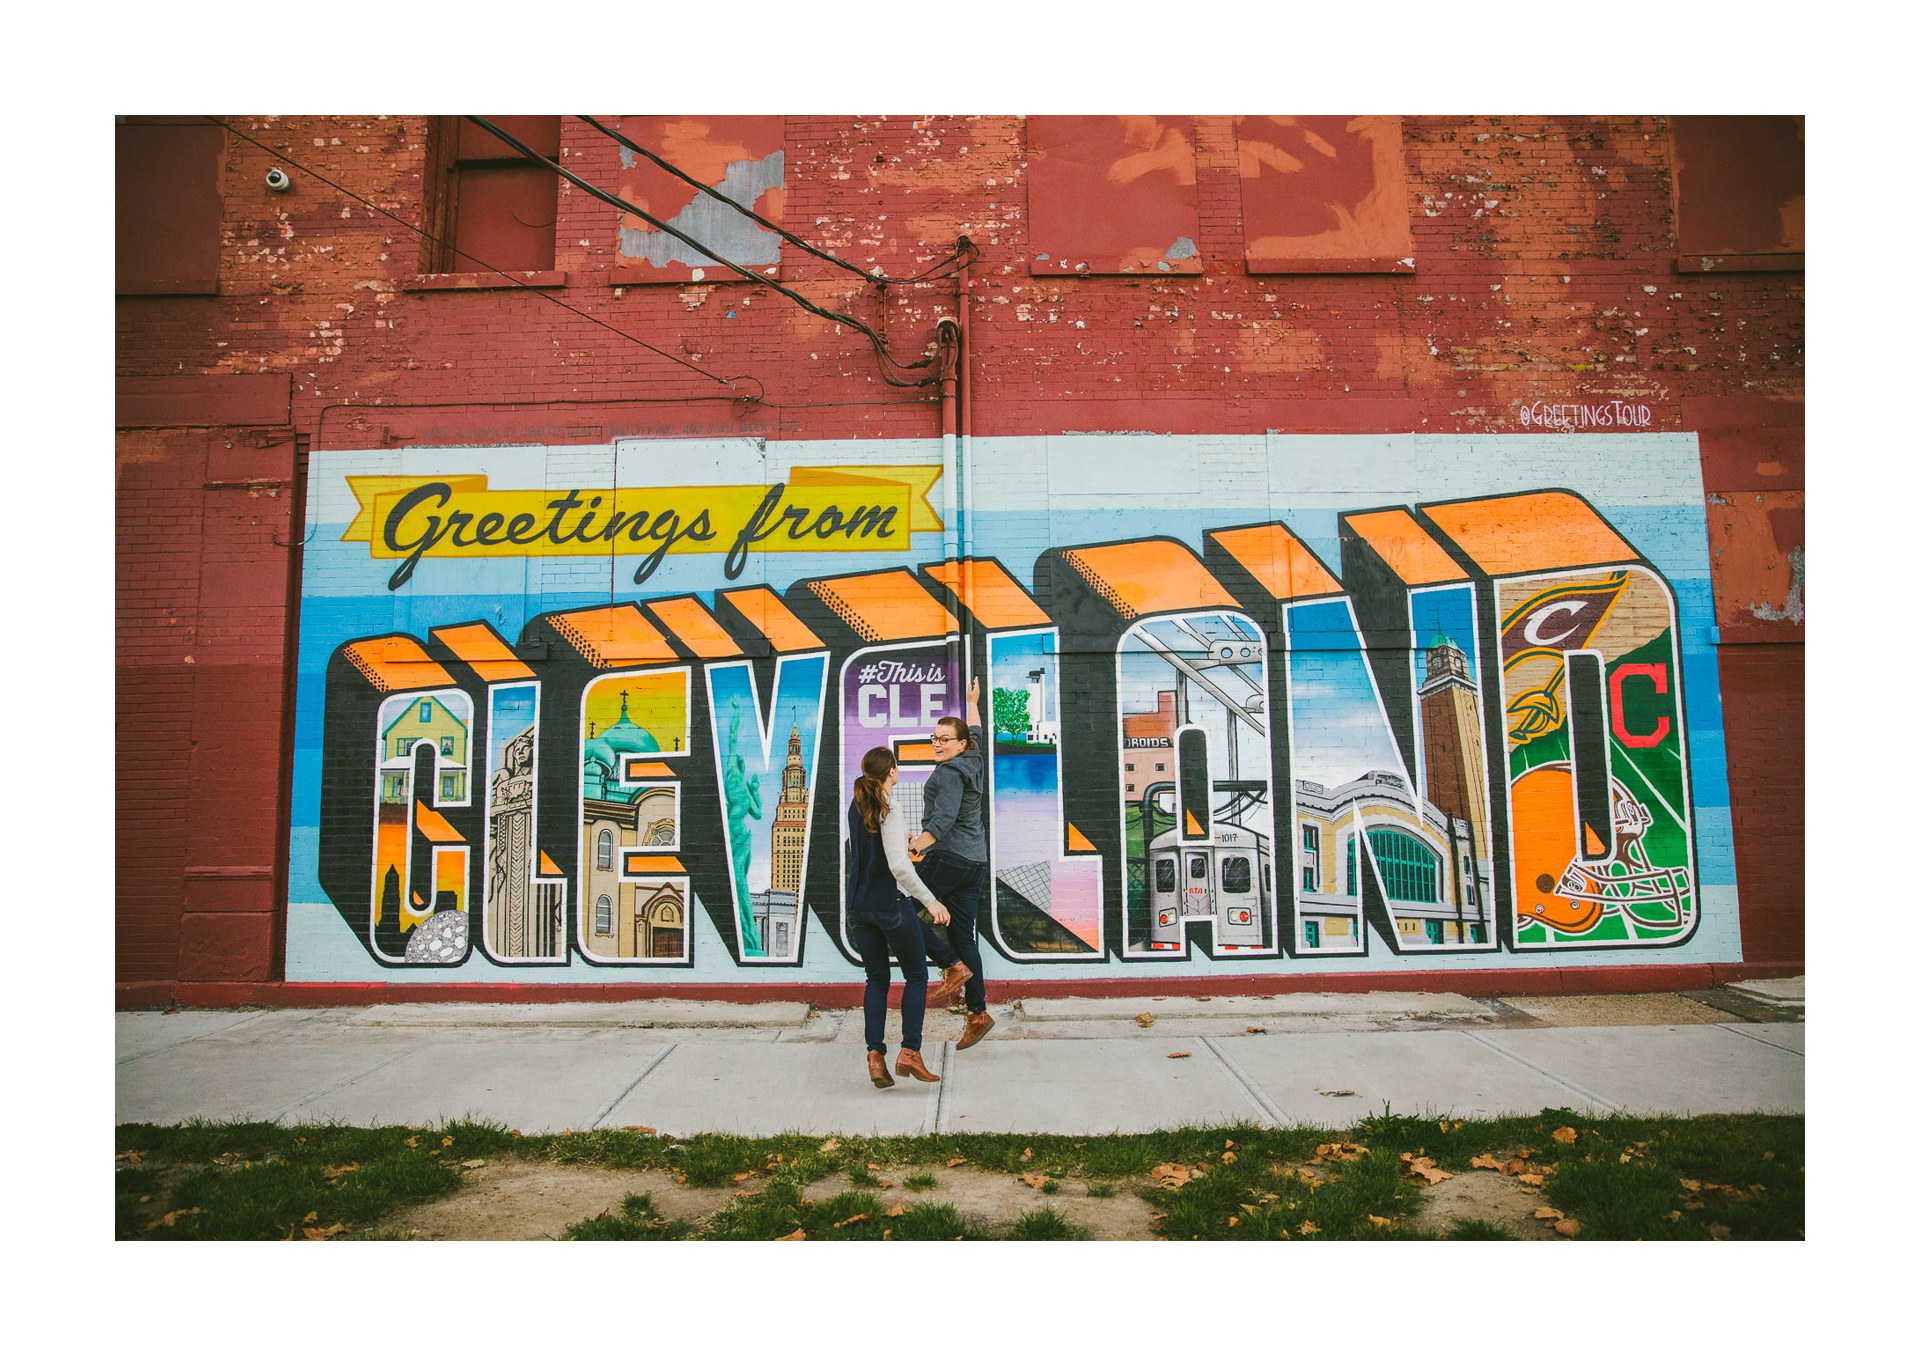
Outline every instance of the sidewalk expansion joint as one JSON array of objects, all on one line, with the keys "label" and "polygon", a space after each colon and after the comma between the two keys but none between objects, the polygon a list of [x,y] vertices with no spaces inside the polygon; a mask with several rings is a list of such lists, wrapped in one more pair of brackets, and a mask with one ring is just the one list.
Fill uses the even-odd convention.
[{"label": "sidewalk expansion joint", "polygon": [[172,1042],[115,1060],[116,1068],[124,1067],[157,1054],[169,1052],[198,1041],[240,1030],[273,1014],[273,1010],[262,1010],[218,1029],[182,1037]]},{"label": "sidewalk expansion joint", "polygon": [[941,1080],[935,1087],[934,1097],[930,1099],[923,1121],[921,1133],[927,1135],[946,1132],[950,1106],[948,1097],[956,1063],[952,1042],[942,1041],[939,1045],[939,1053],[935,1071]]},{"label": "sidewalk expansion joint", "polygon": [[361,1070],[336,1080],[324,1087],[283,1106],[266,1119],[277,1123],[287,1116],[333,1093],[350,1086],[401,1061],[422,1053],[421,1047],[414,1047],[402,1051]]},{"label": "sidewalk expansion joint", "polygon": [[635,1076],[597,1111],[587,1122],[585,1128],[589,1130],[597,1128],[619,1103],[632,1093],[666,1058],[679,1048],[678,1042],[666,1047],[645,1063]]},{"label": "sidewalk expansion joint", "polygon": [[1266,1094],[1223,1050],[1214,1037],[1202,1037],[1200,1041],[1220,1062],[1222,1066],[1235,1081],[1265,1119],[1268,1128],[1283,1128],[1293,1126],[1296,1122],[1279,1108]]},{"label": "sidewalk expansion joint", "polygon": [[1716,1024],[1722,1029],[1778,1050],[1804,1058],[1805,1052],[1780,1043],[1740,1025],[1724,1024]]},{"label": "sidewalk expansion joint", "polygon": [[1462,1034],[1506,1058],[1527,1068],[1583,1097],[1613,1113],[1619,1113],[1624,1109],[1618,1104],[1548,1069],[1525,1058],[1478,1033],[1464,1030]]}]

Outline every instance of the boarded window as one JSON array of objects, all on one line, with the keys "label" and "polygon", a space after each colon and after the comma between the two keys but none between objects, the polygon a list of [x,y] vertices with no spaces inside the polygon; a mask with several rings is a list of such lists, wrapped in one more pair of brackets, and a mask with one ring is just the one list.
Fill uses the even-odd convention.
[{"label": "boarded window", "polygon": [[[619,219],[618,258],[611,281],[622,284],[738,280],[741,275],[716,261],[716,254],[761,276],[778,278],[782,237],[625,146],[620,148],[619,196],[713,252],[688,244],[630,212]],[[766,220],[782,225],[785,191],[785,119],[779,116],[634,116],[621,119],[617,127],[625,138]]]},{"label": "boarded window", "polygon": [[1795,116],[1684,116],[1671,119],[1675,164],[1676,241],[1682,271],[1802,268],[1805,244],[1805,176],[1804,117]]},{"label": "boarded window", "polygon": [[1250,273],[1411,272],[1414,266],[1400,120],[1395,117],[1264,117],[1236,119],[1247,267]]},{"label": "boarded window", "polygon": [[[433,134],[437,195],[430,207],[432,235],[424,270],[433,273],[540,272],[554,269],[558,176],[462,116],[437,119]],[[558,160],[561,119],[557,116],[488,116],[487,120],[540,154]]]},{"label": "boarded window", "polygon": [[224,132],[200,118],[127,118],[117,120],[115,153],[116,287],[117,294],[211,294],[217,292],[222,206],[218,177]]},{"label": "boarded window", "polygon": [[1080,274],[1189,274],[1202,272],[1192,119],[1124,116],[1037,116],[1026,119],[1030,271],[1035,275]]}]

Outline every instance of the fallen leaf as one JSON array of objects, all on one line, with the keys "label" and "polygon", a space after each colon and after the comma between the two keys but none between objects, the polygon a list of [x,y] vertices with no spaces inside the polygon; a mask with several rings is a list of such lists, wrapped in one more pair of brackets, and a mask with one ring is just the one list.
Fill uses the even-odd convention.
[{"label": "fallen leaf", "polygon": [[731,1195],[733,1199],[746,1199],[760,1196],[765,1193],[763,1189],[755,1189],[747,1190],[743,1189],[735,1192]]},{"label": "fallen leaf", "polygon": [[882,1241],[890,1240],[892,1236],[891,1228],[883,1231],[882,1237]]},{"label": "fallen leaf", "polygon": [[1156,1019],[1150,1014],[1146,1013],[1142,1013],[1135,1018],[1136,1024],[1143,1028],[1152,1026]]},{"label": "fallen leaf", "polygon": [[1222,1152],[1221,1157],[1222,1163],[1230,1163],[1236,1160],[1236,1156],[1231,1150]]},{"label": "fallen leaf", "polygon": [[1765,1151],[1762,1156],[1763,1160],[1770,1161],[1774,1159],[1775,1155],[1773,1151]]},{"label": "fallen leaf", "polygon": [[789,1234],[777,1238],[773,1241],[802,1241],[806,1239],[806,1234],[804,1228],[800,1228]]},{"label": "fallen leaf", "polygon": [[[1315,1152],[1315,1160],[1352,1161],[1368,1153],[1368,1149],[1362,1145],[1349,1142],[1332,1142],[1318,1145]],[[1403,1155],[1403,1160],[1410,1160],[1411,1155]]]},{"label": "fallen leaf", "polygon": [[451,1147],[455,1142],[452,1136],[442,1137],[441,1143],[442,1147]]},{"label": "fallen leaf", "polygon": [[1240,1223],[1239,1216],[1229,1216],[1227,1223],[1229,1228],[1237,1228]]},{"label": "fallen leaf", "polygon": [[170,1211],[146,1227],[148,1232],[161,1227],[172,1228],[179,1219],[202,1213],[202,1209],[197,1207],[187,1209]]},{"label": "fallen leaf", "polygon": [[318,1211],[310,1211],[302,1219],[302,1224],[311,1224],[317,1222],[318,1218]]},{"label": "fallen leaf", "polygon": [[1539,1187],[1544,1185],[1544,1176],[1537,1173],[1519,1173],[1514,1175],[1516,1181],[1526,1186]]},{"label": "fallen leaf", "polygon": [[1551,1138],[1562,1144],[1572,1144],[1577,1136],[1577,1132],[1571,1127],[1561,1127],[1552,1132]]},{"label": "fallen leaf", "polygon": [[1164,1163],[1151,1168],[1150,1174],[1157,1185],[1169,1189],[1177,1189],[1191,1179],[1192,1175],[1187,1167],[1174,1163]]},{"label": "fallen leaf", "polygon": [[330,1182],[336,1181],[345,1174],[357,1171],[358,1163],[349,1163],[341,1166],[330,1166],[323,1168],[322,1175],[324,1179]]},{"label": "fallen leaf", "polygon": [[1030,1173],[1020,1175],[1018,1180],[1037,1190],[1044,1186],[1050,1179],[1043,1174]]},{"label": "fallen leaf", "polygon": [[1311,1235],[1320,1232],[1318,1226],[1311,1221],[1304,1221],[1300,1227],[1300,1231],[1303,1236]]},{"label": "fallen leaf", "polygon": [[1681,1211],[1675,1210],[1668,1213],[1665,1218],[1670,1223],[1678,1222],[1682,1217]]},{"label": "fallen leaf", "polygon": [[1581,1226],[1577,1219],[1564,1218],[1557,1221],[1553,1226],[1555,1232],[1568,1237],[1576,1236],[1581,1231]]},{"label": "fallen leaf", "polygon": [[342,1221],[323,1228],[307,1228],[302,1231],[305,1238],[314,1241],[324,1241],[333,1237],[346,1230],[348,1226]]},{"label": "fallen leaf", "polygon": [[1343,1097],[1356,1096],[1356,1091],[1349,1089],[1343,1089],[1339,1090],[1319,1090],[1319,1095],[1334,1097]]},{"label": "fallen leaf", "polygon": [[1471,1167],[1505,1172],[1507,1164],[1491,1155],[1482,1154],[1474,1156],[1470,1161]]},{"label": "fallen leaf", "polygon": [[1701,1188],[1701,1182],[1697,1180],[1691,1179],[1681,1178],[1680,1182],[1684,1192],[1688,1194],[1698,1193]]},{"label": "fallen leaf", "polygon": [[868,1219],[869,1215],[863,1212],[850,1217],[835,1224],[835,1228],[843,1228],[855,1223],[864,1221]]},{"label": "fallen leaf", "polygon": [[949,1167],[953,1167],[965,1164],[968,1160],[963,1157],[956,1157],[947,1160],[945,1166]]},{"label": "fallen leaf", "polygon": [[1170,1059],[1181,1059],[1190,1057],[1190,1052],[1182,1051],[1169,1053],[1166,1057]]},{"label": "fallen leaf", "polygon": [[1370,1223],[1378,1227],[1387,1228],[1392,1227],[1393,1220],[1370,1214],[1367,1217]]},{"label": "fallen leaf", "polygon": [[743,1181],[753,1178],[757,1174],[753,1171],[747,1171],[738,1173],[732,1175],[732,1181],[737,1184]]},{"label": "fallen leaf", "polygon": [[485,1160],[481,1159],[465,1160],[461,1166],[468,1169],[476,1169],[485,1165]]},{"label": "fallen leaf", "polygon": [[1023,1150],[1021,1157],[1022,1162],[1032,1161],[1033,1156],[1033,1151],[1030,1146]]},{"label": "fallen leaf", "polygon": [[143,1195],[139,1197],[139,1203],[142,1204],[150,1203],[152,1199],[151,1195]]},{"label": "fallen leaf", "polygon": [[417,1136],[411,1136],[404,1142],[407,1147],[419,1147],[419,1140]]},{"label": "fallen leaf", "polygon": [[645,1125],[629,1125],[622,1128],[628,1131],[642,1134],[653,1135],[658,1133],[654,1127]]},{"label": "fallen leaf", "polygon": [[144,1152],[136,1150],[131,1150],[120,1154],[115,1155],[115,1161],[125,1161],[133,1165],[137,1165],[144,1161]]},{"label": "fallen leaf", "polygon": [[865,1166],[870,1171],[879,1171],[883,1168],[880,1163],[868,1162]]},{"label": "fallen leaf", "polygon": [[1267,1030],[1264,1026],[1249,1026],[1245,1029],[1247,1034],[1265,1034]]},{"label": "fallen leaf", "polygon": [[1630,1152],[1624,1151],[1619,1155],[1618,1162],[1624,1164],[1630,1162],[1634,1156]]},{"label": "fallen leaf", "polygon": [[1724,1241],[1731,1238],[1731,1230],[1729,1226],[1719,1223],[1713,1223],[1708,1226],[1709,1235],[1715,1240]]},{"label": "fallen leaf", "polygon": [[1540,1206],[1534,1212],[1534,1218],[1542,1220],[1560,1220],[1565,1218],[1564,1213],[1550,1206]]},{"label": "fallen leaf", "polygon": [[832,1139],[821,1143],[819,1147],[820,1152],[829,1154],[835,1152],[839,1146],[837,1139]]},{"label": "fallen leaf", "polygon": [[1408,1168],[1409,1174],[1426,1185],[1434,1185],[1453,1176],[1452,1173],[1439,1169],[1431,1158],[1423,1156],[1410,1161]]},{"label": "fallen leaf", "polygon": [[886,1210],[886,1215],[891,1218],[897,1218],[905,1214],[906,1208],[904,1204],[897,1204]]},{"label": "fallen leaf", "polygon": [[1235,1142],[1229,1139],[1224,1142],[1223,1148],[1229,1150],[1233,1149],[1235,1146]]}]

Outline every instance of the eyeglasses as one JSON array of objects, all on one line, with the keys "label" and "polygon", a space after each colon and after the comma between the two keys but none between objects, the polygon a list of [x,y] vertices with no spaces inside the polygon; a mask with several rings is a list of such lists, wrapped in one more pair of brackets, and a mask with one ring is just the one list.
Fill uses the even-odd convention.
[{"label": "eyeglasses", "polygon": [[929,738],[929,743],[940,744],[957,743],[961,742],[958,737],[946,735],[934,735]]}]

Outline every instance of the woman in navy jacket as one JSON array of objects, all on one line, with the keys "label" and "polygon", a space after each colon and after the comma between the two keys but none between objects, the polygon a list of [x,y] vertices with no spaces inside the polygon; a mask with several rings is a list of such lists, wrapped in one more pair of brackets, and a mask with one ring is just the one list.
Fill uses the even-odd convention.
[{"label": "woman in navy jacket", "polygon": [[885,1023],[891,974],[889,952],[899,960],[904,981],[901,1003],[901,1051],[894,1071],[926,1082],[940,1081],[924,1064],[920,1051],[926,1002],[927,971],[923,936],[914,901],[921,903],[937,923],[948,923],[949,912],[919,878],[908,854],[903,816],[892,813],[891,793],[898,779],[896,758],[888,747],[876,747],[865,753],[848,812],[848,936],[863,961],[866,978],[863,1004],[869,1078],[877,1089],[894,1086],[886,1067]]}]

